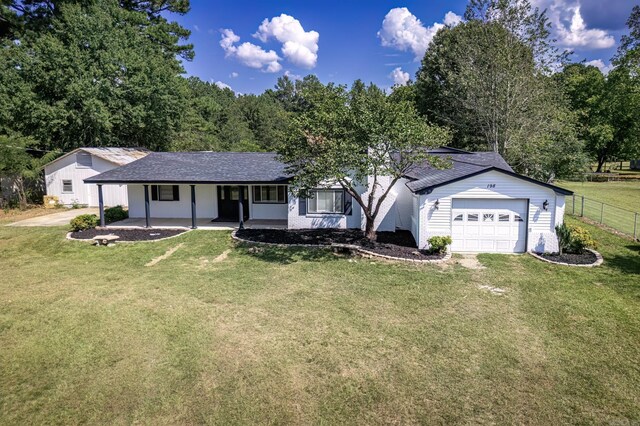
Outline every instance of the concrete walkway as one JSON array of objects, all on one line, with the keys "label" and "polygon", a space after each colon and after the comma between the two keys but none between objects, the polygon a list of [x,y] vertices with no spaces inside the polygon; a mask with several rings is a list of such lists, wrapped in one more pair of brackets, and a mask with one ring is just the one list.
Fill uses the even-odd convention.
[{"label": "concrete walkway", "polygon": [[68,225],[71,219],[82,214],[97,214],[99,213],[97,208],[84,208],[80,209],[66,209],[62,211],[58,210],[52,210],[52,213],[47,215],[26,219],[6,225],[6,226],[29,227],[36,227],[41,226],[45,227],[50,226],[61,226]]}]

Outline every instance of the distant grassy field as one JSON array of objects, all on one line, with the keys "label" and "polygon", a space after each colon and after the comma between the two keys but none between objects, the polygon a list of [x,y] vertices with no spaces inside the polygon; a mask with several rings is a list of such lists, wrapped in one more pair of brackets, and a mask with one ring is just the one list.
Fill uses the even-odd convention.
[{"label": "distant grassy field", "polygon": [[[224,231],[195,231],[157,243],[120,244],[106,249],[64,239],[66,228],[0,228],[0,424],[419,424],[637,424],[640,420],[640,245],[584,224],[592,232],[606,261],[602,267],[590,269],[549,265],[529,256],[479,255],[483,269],[468,269],[455,261],[445,266],[392,264],[316,250],[238,247]],[[182,243],[174,254],[153,266],[144,265]],[[486,286],[505,289],[505,295],[494,295]]]},{"label": "distant grassy field", "polygon": [[620,182],[616,181],[608,182],[581,182],[559,181],[556,184],[573,191],[577,194],[583,195],[588,198],[629,210],[640,212],[640,181],[626,182],[628,181]]}]

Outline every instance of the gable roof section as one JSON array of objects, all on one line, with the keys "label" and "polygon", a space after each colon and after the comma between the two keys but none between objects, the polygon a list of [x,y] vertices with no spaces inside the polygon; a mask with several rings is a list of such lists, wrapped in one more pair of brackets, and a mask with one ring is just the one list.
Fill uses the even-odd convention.
[{"label": "gable roof section", "polygon": [[82,150],[112,163],[120,165],[124,165],[144,157],[149,154],[150,151],[140,148],[103,147],[98,148],[79,148]]},{"label": "gable roof section", "polygon": [[450,161],[451,167],[444,169],[438,169],[426,162],[411,169],[405,176],[409,181],[406,185],[413,193],[429,193],[435,188],[490,171],[498,171],[523,180],[550,188],[556,192],[567,195],[574,194],[571,191],[515,173],[505,160],[498,153],[490,152],[469,152],[446,147],[428,151],[432,155]]},{"label": "gable roof section", "polygon": [[47,166],[67,157],[77,153],[77,152],[82,151],[89,153],[104,160],[108,161],[119,166],[130,163],[147,155],[149,151],[143,148],[106,147],[82,147],[71,151],[47,163]]},{"label": "gable roof section", "polygon": [[285,165],[277,160],[276,153],[222,152],[153,152],[141,159],[84,180],[88,183],[216,183],[285,183],[291,178],[285,172]]}]

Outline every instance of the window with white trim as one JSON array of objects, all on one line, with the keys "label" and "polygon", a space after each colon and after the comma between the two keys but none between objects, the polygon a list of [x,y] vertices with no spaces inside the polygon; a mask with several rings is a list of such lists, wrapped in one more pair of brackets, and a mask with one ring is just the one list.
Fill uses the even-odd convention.
[{"label": "window with white trim", "polygon": [[307,213],[333,213],[344,214],[344,190],[340,189],[339,190],[329,189],[320,189],[311,191],[310,196],[307,200],[308,206]]},{"label": "window with white trim", "polygon": [[257,204],[283,204],[287,203],[287,193],[286,186],[282,185],[258,185],[253,187],[253,202]]},{"label": "window with white trim", "polygon": [[62,192],[65,193],[73,193],[73,187],[72,180],[62,180]]}]

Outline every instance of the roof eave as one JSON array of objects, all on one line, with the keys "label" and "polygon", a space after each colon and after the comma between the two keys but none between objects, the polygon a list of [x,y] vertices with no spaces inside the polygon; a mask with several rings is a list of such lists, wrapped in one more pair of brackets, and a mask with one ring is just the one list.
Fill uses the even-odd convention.
[{"label": "roof eave", "polygon": [[203,184],[232,185],[237,184],[241,185],[254,184],[281,184],[288,183],[294,178],[290,177],[274,180],[263,180],[241,181],[237,180],[227,181],[215,180],[217,181],[174,180],[133,180],[111,179],[94,179],[93,177],[83,180],[84,183],[91,184],[119,185],[138,184],[160,184],[185,185],[194,184],[192,185]]},{"label": "roof eave", "polygon": [[482,174],[491,171],[496,171],[518,178],[522,179],[531,183],[537,184],[548,188],[554,190],[554,192],[564,195],[573,195],[573,191],[550,184],[510,171],[496,167],[490,167],[470,174],[465,175],[436,184],[427,186],[423,188],[415,190],[409,189],[414,193],[422,195],[431,193],[435,188],[443,186],[462,180]]}]

